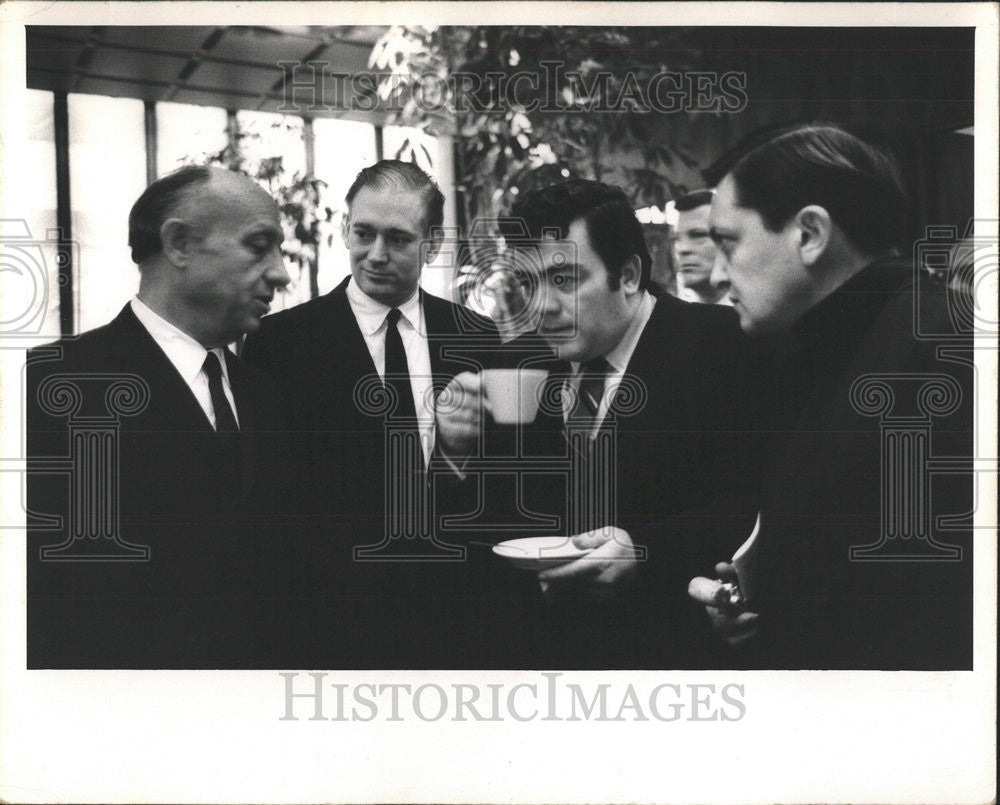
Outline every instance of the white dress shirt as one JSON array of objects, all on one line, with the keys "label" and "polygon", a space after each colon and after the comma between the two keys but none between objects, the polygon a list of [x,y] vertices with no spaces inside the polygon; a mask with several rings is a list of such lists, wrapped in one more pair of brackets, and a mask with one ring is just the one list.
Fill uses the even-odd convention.
[{"label": "white dress shirt", "polygon": [[[593,428],[592,434],[596,431],[606,415],[614,394],[620,385],[626,369],[643,331],[651,316],[655,305],[655,300],[648,292],[643,291],[638,309],[622,338],[610,351],[603,356],[611,368],[605,378],[604,389]],[[574,374],[566,380],[562,396],[564,421],[568,420],[576,401],[577,393],[582,379],[579,362],[571,362]]]},{"label": "white dress shirt", "polygon": [[[216,421],[209,388],[209,380],[202,367],[209,352],[201,344],[153,311],[137,297],[131,299],[131,308],[136,317],[153,338],[188,386],[214,429]],[[212,350],[221,362],[223,390],[232,408],[234,416],[239,425],[239,417],[228,376],[228,369],[223,348],[217,347]]]},{"label": "white dress shirt", "polygon": [[[401,314],[398,327],[406,356],[425,465],[429,462],[433,450],[435,434],[434,428],[435,418],[432,371],[427,333],[418,289],[409,299],[397,306]],[[385,350],[386,318],[391,308],[365,294],[352,279],[347,285],[346,294],[379,376],[384,379],[385,369]]]}]

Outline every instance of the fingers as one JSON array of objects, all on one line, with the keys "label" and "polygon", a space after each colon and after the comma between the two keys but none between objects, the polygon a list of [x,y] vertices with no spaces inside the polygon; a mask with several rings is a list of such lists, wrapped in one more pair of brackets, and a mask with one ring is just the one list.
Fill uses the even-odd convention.
[{"label": "fingers", "polygon": [[744,612],[734,615],[732,610],[721,611],[712,607],[706,607],[714,631],[729,645],[734,648],[744,645],[755,637],[758,628],[759,614],[752,612]]},{"label": "fingers", "polygon": [[563,588],[571,587],[591,597],[606,598],[619,594],[639,573],[638,555],[627,532],[616,528],[607,528],[579,535],[573,540],[577,546],[598,543],[588,554],[568,563],[542,571],[538,576],[539,581]]},{"label": "fingers", "polygon": [[727,590],[721,582],[703,577],[696,577],[690,581],[688,591],[689,597],[695,601],[706,606],[720,608],[728,604],[729,596]]},{"label": "fingers", "polygon": [[599,558],[593,558],[587,555],[567,563],[541,571],[538,575],[539,581],[547,583],[571,583],[584,581],[598,576],[606,568],[607,562]]},{"label": "fingers", "polygon": [[448,408],[455,410],[466,410],[472,408],[478,409],[482,395],[481,374],[468,371],[460,373],[451,379],[446,387],[444,394],[448,397]]},{"label": "fingers", "polygon": [[[572,537],[572,541],[575,547],[582,549],[591,549],[596,548],[602,545],[612,538],[618,538],[619,542],[623,542],[628,539],[627,532],[617,528],[607,527],[579,534]],[[625,540],[620,538],[624,534]]]}]

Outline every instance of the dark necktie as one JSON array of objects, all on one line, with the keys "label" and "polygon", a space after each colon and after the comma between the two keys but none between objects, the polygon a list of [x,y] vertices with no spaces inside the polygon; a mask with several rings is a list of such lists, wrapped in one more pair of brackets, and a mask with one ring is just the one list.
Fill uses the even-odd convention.
[{"label": "dark necktie", "polygon": [[597,421],[597,415],[603,395],[606,377],[612,367],[602,356],[583,363],[580,368],[581,377],[575,404],[569,416],[569,422],[581,425],[586,424],[591,431]]},{"label": "dark necktie", "polygon": [[409,419],[416,427],[416,414],[406,356],[401,336],[397,325],[401,316],[399,308],[392,308],[386,317],[384,385],[394,391],[398,400],[392,419]]},{"label": "dark necktie", "polygon": [[209,351],[202,367],[208,378],[210,394],[215,415],[216,431],[222,433],[237,433],[239,429],[229,402],[224,393],[222,381],[222,368],[218,357],[215,352]]}]

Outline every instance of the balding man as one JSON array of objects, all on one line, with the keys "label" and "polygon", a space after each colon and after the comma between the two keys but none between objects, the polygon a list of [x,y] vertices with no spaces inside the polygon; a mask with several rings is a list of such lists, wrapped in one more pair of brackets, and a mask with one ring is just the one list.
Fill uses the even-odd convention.
[{"label": "balding man", "polygon": [[[141,278],[138,293],[108,325],[29,352],[27,376],[29,507],[37,515],[61,515],[62,528],[30,527],[28,545],[28,667],[136,668],[239,667],[267,663],[269,549],[263,529],[267,504],[276,494],[280,449],[272,440],[284,424],[277,391],[226,346],[259,327],[276,290],[289,283],[280,249],[283,238],[277,207],[267,193],[245,175],[216,168],[191,166],[156,181],[136,200],[129,217],[129,245]],[[72,458],[68,477],[42,472],[64,455]],[[92,442],[107,437],[111,423],[111,447],[104,452]]]}]

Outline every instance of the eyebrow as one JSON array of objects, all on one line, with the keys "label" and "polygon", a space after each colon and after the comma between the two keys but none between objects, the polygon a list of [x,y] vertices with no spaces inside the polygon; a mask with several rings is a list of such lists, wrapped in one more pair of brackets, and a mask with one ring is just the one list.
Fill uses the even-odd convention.
[{"label": "eyebrow", "polygon": [[264,224],[251,230],[248,234],[249,237],[256,237],[265,236],[282,241],[285,239],[284,230],[279,226],[271,224]]},{"label": "eyebrow", "polygon": [[566,261],[557,265],[553,263],[549,263],[542,267],[542,271],[545,275],[565,271],[579,272],[580,268],[579,264],[574,261]]},{"label": "eyebrow", "polygon": [[417,237],[414,231],[392,227],[384,230],[380,230],[377,225],[370,223],[358,221],[350,224],[351,228],[362,228],[376,231],[382,231],[390,235],[399,235],[411,237]]}]

